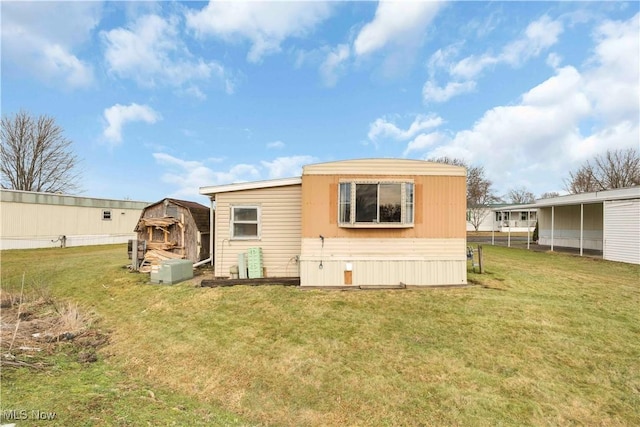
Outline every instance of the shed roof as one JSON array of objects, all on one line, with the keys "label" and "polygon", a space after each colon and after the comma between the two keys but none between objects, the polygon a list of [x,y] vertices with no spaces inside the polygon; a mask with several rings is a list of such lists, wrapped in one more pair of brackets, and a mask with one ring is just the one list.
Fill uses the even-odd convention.
[{"label": "shed roof", "polygon": [[[209,232],[210,214],[209,208],[199,203],[183,200],[171,198],[166,198],[151,204],[145,207],[141,214],[141,218],[144,218],[146,210],[152,207],[167,201],[171,203],[182,207],[188,210],[193,218],[197,228],[201,232]],[[139,228],[136,225],[136,230]]]}]

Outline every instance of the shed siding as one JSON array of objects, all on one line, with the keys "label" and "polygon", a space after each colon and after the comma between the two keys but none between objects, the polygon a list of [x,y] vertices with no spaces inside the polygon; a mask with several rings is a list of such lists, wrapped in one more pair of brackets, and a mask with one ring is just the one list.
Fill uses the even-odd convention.
[{"label": "shed siding", "polygon": [[[64,234],[67,238],[66,246],[80,246],[100,244],[125,243],[129,239],[135,238],[134,229],[142,209],[133,207],[120,207],[112,208],[106,203],[98,207],[92,207],[81,204],[43,204],[31,202],[24,203],[3,200],[1,210],[1,223],[2,249],[18,249],[52,247],[59,246],[60,242],[51,242]],[[103,210],[111,210],[111,220],[103,220]]]},{"label": "shed siding", "polygon": [[604,203],[604,239],[603,258],[608,260],[624,262],[636,264],[640,264],[640,199],[635,200],[621,201],[608,201]]},{"label": "shed siding", "polygon": [[[580,248],[580,205],[555,206],[554,223],[553,242],[554,246]],[[603,210],[602,203],[584,205],[583,238],[583,248],[597,250],[602,250],[603,230]],[[544,245],[551,245],[552,207],[546,207],[539,210],[539,244]]]},{"label": "shed siding", "polygon": [[[300,255],[301,235],[301,185],[286,186],[224,193],[216,194],[215,231],[215,275],[221,277],[228,277],[230,267],[238,263],[238,254],[245,252],[252,247],[262,247],[263,263],[268,277],[299,277],[299,271],[296,257]],[[230,230],[230,210],[233,205],[259,206],[261,211],[261,235],[259,240],[232,240]]]}]

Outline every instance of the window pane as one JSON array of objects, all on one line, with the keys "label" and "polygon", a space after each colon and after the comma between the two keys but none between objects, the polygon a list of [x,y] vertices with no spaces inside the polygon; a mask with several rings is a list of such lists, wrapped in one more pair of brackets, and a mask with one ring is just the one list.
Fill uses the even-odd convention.
[{"label": "window pane", "polygon": [[257,237],[258,233],[258,224],[250,224],[240,223],[239,225],[237,222],[234,226],[234,237]]},{"label": "window pane", "polygon": [[414,223],[414,188],[412,183],[405,183],[405,223],[410,224]]},{"label": "window pane", "polygon": [[377,184],[356,184],[356,222],[373,222],[377,221]]},{"label": "window pane", "polygon": [[379,221],[386,223],[392,222],[397,223],[401,222],[401,184],[379,184]]},{"label": "window pane", "polygon": [[351,183],[341,183],[339,190],[339,223],[349,223],[351,215]]},{"label": "window pane", "polygon": [[234,221],[258,221],[257,214],[257,208],[234,208]]}]

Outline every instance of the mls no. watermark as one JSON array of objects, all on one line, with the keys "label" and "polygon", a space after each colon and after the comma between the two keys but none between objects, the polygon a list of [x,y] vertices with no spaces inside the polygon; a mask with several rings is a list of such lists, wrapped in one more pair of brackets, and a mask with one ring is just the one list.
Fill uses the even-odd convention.
[{"label": "mls no. watermark", "polygon": [[23,409],[10,409],[8,410],[2,410],[0,414],[0,422],[22,421],[31,420],[48,421],[52,421],[56,419],[58,413],[36,409],[31,410]]}]

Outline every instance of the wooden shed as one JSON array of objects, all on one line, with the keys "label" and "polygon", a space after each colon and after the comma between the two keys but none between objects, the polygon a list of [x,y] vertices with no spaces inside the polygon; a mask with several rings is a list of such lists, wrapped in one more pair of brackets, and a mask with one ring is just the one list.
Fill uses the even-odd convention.
[{"label": "wooden shed", "polygon": [[208,258],[209,254],[210,215],[212,214],[209,208],[196,202],[187,201],[169,198],[165,198],[144,208],[135,228],[138,240],[146,243],[147,253],[144,258],[153,258],[154,254],[162,258],[178,258],[189,259],[195,263]]}]

